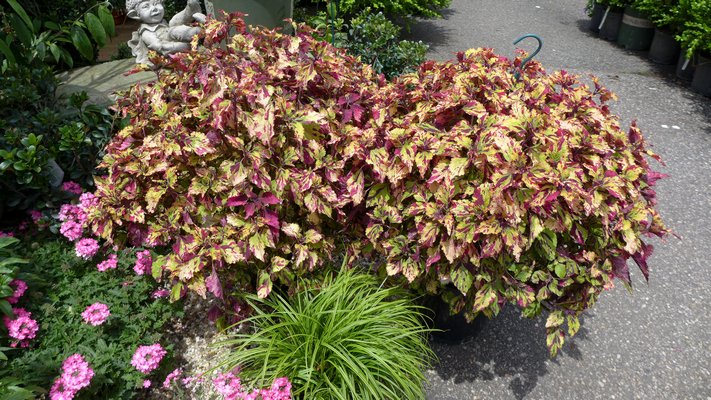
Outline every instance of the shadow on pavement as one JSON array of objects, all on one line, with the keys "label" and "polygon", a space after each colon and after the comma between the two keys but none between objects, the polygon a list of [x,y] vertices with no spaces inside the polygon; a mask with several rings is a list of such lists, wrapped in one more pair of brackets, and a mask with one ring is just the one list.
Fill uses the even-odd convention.
[{"label": "shadow on pavement", "polygon": [[[447,47],[451,37],[451,30],[443,27],[437,24],[438,19],[413,19],[409,27],[405,27],[402,32],[402,39],[409,40],[421,40],[430,46],[430,51],[436,52],[443,47]],[[447,20],[454,14],[454,10],[449,9],[442,10],[442,19]]]},{"label": "shadow on pavement", "polygon": [[[466,381],[488,381],[500,377],[510,379],[509,388],[516,399],[522,399],[536,387],[539,378],[547,373],[547,361],[558,363],[557,359],[551,359],[546,345],[545,328],[545,318],[532,320],[521,317],[520,309],[508,305],[502,311],[499,316],[487,322],[478,335],[461,344],[451,344],[437,341],[430,344],[439,358],[439,363],[433,367],[441,379],[447,381],[452,380],[456,384]],[[575,343],[581,340],[586,340],[587,330],[582,326],[574,338],[568,338],[562,351],[557,357],[570,357],[576,360],[582,360],[582,355]],[[581,320],[581,326],[584,322],[584,316]]]}]

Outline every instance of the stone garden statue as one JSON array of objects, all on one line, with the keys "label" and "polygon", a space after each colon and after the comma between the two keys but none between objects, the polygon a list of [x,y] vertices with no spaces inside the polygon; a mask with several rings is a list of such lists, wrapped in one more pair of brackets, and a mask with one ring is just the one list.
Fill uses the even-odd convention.
[{"label": "stone garden statue", "polygon": [[148,60],[148,51],[153,50],[162,54],[167,54],[187,50],[194,35],[198,34],[202,28],[190,26],[193,21],[205,22],[206,16],[201,11],[199,0],[188,0],[185,9],[178,13],[167,24],[164,18],[164,11],[162,0],[126,0],[127,16],[141,21],[140,29],[132,34],[132,39],[127,43],[136,57],[136,63],[142,63],[151,64]]}]

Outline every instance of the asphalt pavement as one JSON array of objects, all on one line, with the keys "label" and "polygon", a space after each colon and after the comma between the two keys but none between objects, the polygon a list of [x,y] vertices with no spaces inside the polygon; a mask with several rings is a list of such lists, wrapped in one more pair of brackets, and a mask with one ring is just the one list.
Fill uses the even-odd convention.
[{"label": "asphalt pavement", "polygon": [[[451,59],[457,51],[478,47],[493,47],[497,53],[512,57],[515,47],[512,42],[524,33],[534,33],[543,37],[545,44],[537,58],[549,72],[562,68],[573,73],[598,75],[604,85],[619,95],[619,101],[610,106],[627,126],[635,118],[652,148],[662,157],[667,166],[656,164],[657,169],[672,176],[658,182],[658,207],[665,221],[681,238],[653,242],[656,250],[650,261],[650,280],[647,285],[635,266],[633,273],[634,292],[628,293],[621,285],[602,295],[599,302],[583,316],[580,333],[568,341],[561,354],[550,360],[545,344],[544,320],[521,319],[519,309],[508,306],[476,335],[462,344],[432,344],[440,360],[428,373],[428,398],[433,400],[508,399],[711,399],[711,267],[708,256],[711,246],[711,99],[696,94],[674,76],[673,67],[661,67],[648,61],[645,52],[632,52],[600,39],[587,30],[588,19],[584,11],[585,0],[454,0],[442,19],[417,21],[408,36],[431,44],[430,57],[439,60]],[[535,41],[526,40],[518,45],[530,51],[535,48]]]}]

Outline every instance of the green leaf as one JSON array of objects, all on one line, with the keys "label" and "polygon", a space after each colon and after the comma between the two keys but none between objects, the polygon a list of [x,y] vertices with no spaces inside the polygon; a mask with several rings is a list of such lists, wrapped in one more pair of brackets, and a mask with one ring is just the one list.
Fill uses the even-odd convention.
[{"label": "green leaf", "polygon": [[92,13],[85,13],[84,20],[87,28],[95,42],[101,47],[105,46],[107,39],[106,32],[103,25],[101,20],[97,16]]},{"label": "green leaf", "polygon": [[83,58],[87,60],[93,60],[93,48],[89,39],[84,30],[78,25],[74,25],[71,29],[70,35],[73,43],[75,47]]},{"label": "green leaf", "polygon": [[9,302],[8,301],[3,299],[4,300],[0,300],[0,312],[5,315],[8,316],[12,315],[12,308]]},{"label": "green leaf", "polygon": [[27,48],[31,47],[33,39],[33,34],[28,27],[22,20],[22,19],[15,14],[11,14],[8,18],[15,34],[23,45]]},{"label": "green leaf", "polygon": [[16,64],[16,60],[14,55],[10,48],[9,47],[5,42],[4,40],[0,39],[0,51],[10,64]]},{"label": "green leaf", "polygon": [[452,281],[457,288],[462,294],[466,296],[473,283],[473,277],[471,273],[464,267],[459,267],[454,270],[451,275],[452,277]]},{"label": "green leaf", "polygon": [[30,30],[33,26],[32,22],[30,18],[21,5],[15,0],[7,0],[8,4],[12,7],[15,12],[22,20]]},{"label": "green leaf", "polygon": [[556,263],[554,268],[555,272],[558,277],[558,278],[563,279],[567,274],[567,272],[565,264],[561,263]]},{"label": "green leaf", "polygon": [[262,271],[259,276],[257,293],[259,298],[265,298],[271,293],[272,289],[272,282],[269,273],[265,271]]},{"label": "green leaf", "polygon": [[113,37],[116,35],[115,30],[115,26],[113,17],[110,11],[104,4],[98,7],[97,15],[105,31],[109,37]]}]

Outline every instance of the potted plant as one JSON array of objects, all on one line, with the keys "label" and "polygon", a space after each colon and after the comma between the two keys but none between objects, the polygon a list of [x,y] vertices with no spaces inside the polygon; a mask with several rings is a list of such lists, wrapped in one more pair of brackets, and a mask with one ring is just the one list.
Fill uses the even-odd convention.
[{"label": "potted plant", "polygon": [[609,41],[616,41],[618,36],[620,26],[622,20],[624,7],[630,3],[630,0],[598,0],[598,3],[606,7],[601,19],[601,21],[598,27],[599,31],[599,37]]},{"label": "potted plant", "polygon": [[649,18],[649,14],[643,10],[640,10],[637,6],[637,0],[625,8],[618,36],[617,43],[623,47],[630,50],[648,50],[653,40],[654,32],[654,26],[652,22]]},{"label": "potted plant", "polygon": [[691,0],[635,0],[635,8],[647,14],[655,26],[654,37],[651,44],[649,56],[652,61],[661,64],[674,64],[678,59],[681,48],[675,37],[687,19],[689,6]]},{"label": "potted plant", "polygon": [[125,0],[111,0],[110,3],[112,7],[111,10],[115,25],[122,25],[126,20],[126,11]]},{"label": "potted plant", "polygon": [[607,8],[606,6],[595,0],[589,0],[587,5],[586,10],[588,14],[591,18],[589,25],[589,29],[595,33],[599,33],[600,29],[600,25],[603,17]]},{"label": "potted plant", "polygon": [[696,61],[696,67],[691,85],[691,88],[707,96],[711,96],[711,0],[694,0],[689,6],[689,17],[684,26],[683,30],[677,37],[685,51],[686,60]]}]

